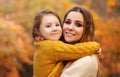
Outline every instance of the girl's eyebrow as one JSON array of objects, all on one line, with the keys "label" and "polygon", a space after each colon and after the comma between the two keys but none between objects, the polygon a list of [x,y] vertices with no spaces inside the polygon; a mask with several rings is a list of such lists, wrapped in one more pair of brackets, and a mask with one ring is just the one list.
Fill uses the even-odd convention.
[{"label": "girl's eyebrow", "polygon": [[51,23],[47,23],[44,25],[51,25]]},{"label": "girl's eyebrow", "polygon": [[48,24],[52,24],[50,23],[45,23]]},{"label": "girl's eyebrow", "polygon": [[59,24],[61,22],[56,22],[54,23]]}]

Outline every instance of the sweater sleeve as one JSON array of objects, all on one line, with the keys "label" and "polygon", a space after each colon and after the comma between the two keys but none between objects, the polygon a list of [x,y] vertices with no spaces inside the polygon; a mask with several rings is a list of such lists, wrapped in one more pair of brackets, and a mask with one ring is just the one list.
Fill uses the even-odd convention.
[{"label": "sweater sleeve", "polygon": [[90,55],[95,53],[99,50],[100,46],[97,42],[88,42],[80,43],[73,45],[64,43],[60,41],[44,40],[46,41],[43,41],[35,43],[36,49],[40,49],[41,51],[46,52],[49,56],[49,58],[54,59],[56,61],[61,61],[70,60],[74,60],[87,55]]},{"label": "sweater sleeve", "polygon": [[63,62],[58,62],[57,64],[48,76],[49,77],[60,77],[60,75],[64,67],[64,66]]}]

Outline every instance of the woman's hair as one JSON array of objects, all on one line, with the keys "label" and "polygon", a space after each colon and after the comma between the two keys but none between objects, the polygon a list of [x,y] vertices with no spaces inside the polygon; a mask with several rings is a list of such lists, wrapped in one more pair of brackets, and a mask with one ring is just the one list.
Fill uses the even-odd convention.
[{"label": "woman's hair", "polygon": [[80,7],[74,7],[68,11],[65,15],[63,20],[63,24],[64,23],[68,14],[73,11],[82,13],[84,20],[84,26],[83,24],[84,30],[82,36],[79,42],[93,41],[94,33],[94,23],[92,15],[90,14],[91,13],[86,10]]},{"label": "woman's hair", "polygon": [[41,11],[37,13],[35,17],[33,22],[33,26],[32,35],[33,39],[35,39],[35,37],[40,35],[39,31],[40,32],[39,30],[43,16],[50,14],[56,16],[58,19],[60,23],[61,26],[61,22],[60,18],[56,12],[52,10],[46,9],[42,9]]}]

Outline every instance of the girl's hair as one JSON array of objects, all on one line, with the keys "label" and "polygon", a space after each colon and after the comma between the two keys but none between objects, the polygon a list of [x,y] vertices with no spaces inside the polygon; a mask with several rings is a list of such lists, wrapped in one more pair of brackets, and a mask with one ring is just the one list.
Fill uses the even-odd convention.
[{"label": "girl's hair", "polygon": [[61,22],[60,18],[56,12],[52,10],[48,9],[42,9],[41,11],[37,13],[35,17],[33,22],[33,26],[32,35],[33,39],[35,39],[35,37],[40,35],[39,31],[40,33],[39,29],[41,24],[41,19],[42,21],[43,16],[50,14],[56,16],[58,19],[60,23],[61,26]]},{"label": "girl's hair", "polygon": [[63,22],[64,23],[66,19],[66,18],[69,13],[75,11],[73,12],[78,12],[82,13],[82,14],[84,18],[84,30],[81,38],[79,42],[93,41],[94,33],[94,23],[92,15],[90,14],[91,13],[86,10],[80,7],[74,7],[68,11],[64,17]]}]

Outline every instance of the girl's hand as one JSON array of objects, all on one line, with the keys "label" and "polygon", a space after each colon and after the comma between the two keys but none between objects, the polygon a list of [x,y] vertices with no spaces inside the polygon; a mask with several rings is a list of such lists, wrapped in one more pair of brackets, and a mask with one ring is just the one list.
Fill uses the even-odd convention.
[{"label": "girl's hand", "polygon": [[100,56],[102,52],[101,51],[101,47],[97,53],[98,56]]},{"label": "girl's hand", "polygon": [[36,36],[35,39],[36,41],[40,41],[45,40],[45,38],[41,36]]}]

